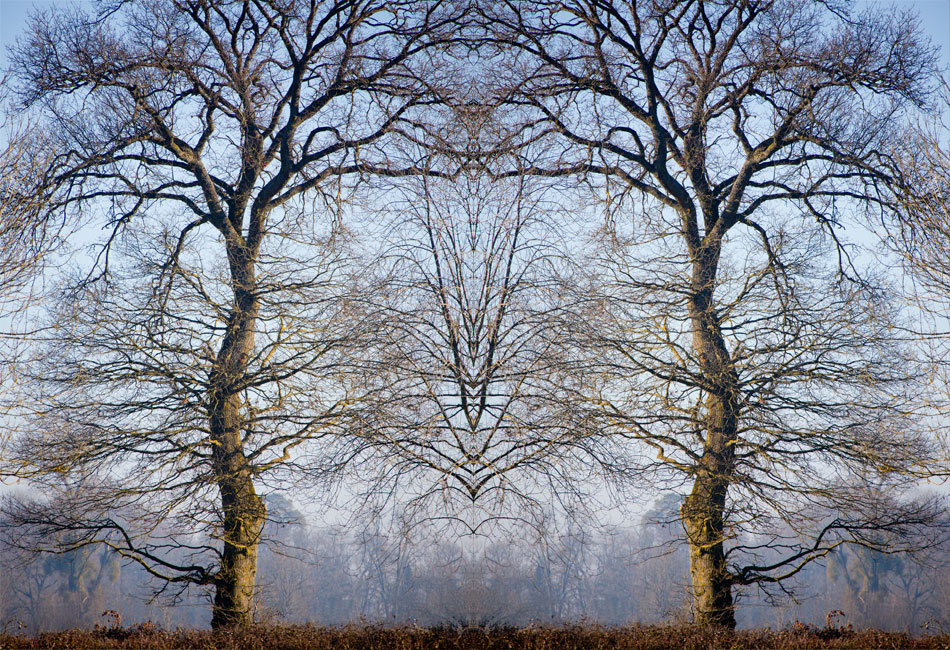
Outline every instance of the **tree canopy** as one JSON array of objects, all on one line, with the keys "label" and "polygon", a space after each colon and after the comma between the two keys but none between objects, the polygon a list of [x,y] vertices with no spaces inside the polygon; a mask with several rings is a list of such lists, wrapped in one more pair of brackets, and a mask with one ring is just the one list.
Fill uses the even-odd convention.
[{"label": "tree canopy", "polygon": [[21,282],[67,223],[77,252],[48,277],[47,305],[28,312],[37,324],[8,414],[0,475],[29,481],[44,498],[6,502],[4,528],[24,547],[73,550],[100,543],[151,573],[163,588],[213,590],[213,627],[245,625],[253,621],[258,549],[287,511],[278,493],[356,481],[367,512],[400,501],[410,519],[442,519],[466,534],[484,534],[486,522],[523,521],[556,507],[570,518],[600,491],[672,490],[682,496],[678,516],[689,555],[694,617],[699,625],[735,627],[733,588],[777,586],[845,543],[895,552],[933,543],[944,515],[940,502],[911,495],[937,453],[922,419],[926,372],[888,278],[856,246],[852,234],[869,222],[909,224],[910,259],[939,282],[946,195],[913,179],[936,178],[900,150],[905,125],[933,106],[937,64],[914,16],[817,0],[502,0],[124,0],[36,14],[10,59],[12,103],[38,125],[27,137],[13,137],[1,161],[0,289]]}]

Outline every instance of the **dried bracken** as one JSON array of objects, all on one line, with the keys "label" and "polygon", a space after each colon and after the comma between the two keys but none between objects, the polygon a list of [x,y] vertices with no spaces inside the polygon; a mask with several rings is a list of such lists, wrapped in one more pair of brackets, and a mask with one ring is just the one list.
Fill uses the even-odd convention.
[{"label": "dried bracken", "polygon": [[883,649],[932,650],[950,648],[950,637],[945,635],[919,638],[873,630],[843,634],[835,630],[793,626],[783,630],[705,631],[690,627],[655,626],[608,627],[574,625],[554,627],[479,629],[354,626],[333,628],[305,626],[239,628],[224,632],[186,631],[163,631],[144,626],[122,631],[69,631],[32,637],[0,636],[0,650],[44,650],[54,648],[69,648],[73,650],[111,649],[190,650],[428,650],[765,650]]}]

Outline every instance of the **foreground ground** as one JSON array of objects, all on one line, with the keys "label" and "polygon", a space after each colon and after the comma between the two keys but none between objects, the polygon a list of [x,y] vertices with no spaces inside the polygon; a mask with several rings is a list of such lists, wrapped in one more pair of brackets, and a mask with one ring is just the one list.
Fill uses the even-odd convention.
[{"label": "foreground ground", "polygon": [[132,628],[110,627],[91,631],[77,630],[33,636],[0,635],[0,650],[84,649],[223,650],[614,650],[659,650],[663,649],[716,650],[771,649],[775,650],[892,648],[897,649],[950,649],[950,634],[914,638],[901,634],[876,631],[855,631],[845,628],[816,628],[799,624],[780,630],[758,630],[733,633],[700,631],[687,627],[656,626],[604,627],[585,625],[550,627],[479,629],[354,626],[327,628],[308,626],[267,626],[226,633],[188,630],[165,631],[146,624]]}]

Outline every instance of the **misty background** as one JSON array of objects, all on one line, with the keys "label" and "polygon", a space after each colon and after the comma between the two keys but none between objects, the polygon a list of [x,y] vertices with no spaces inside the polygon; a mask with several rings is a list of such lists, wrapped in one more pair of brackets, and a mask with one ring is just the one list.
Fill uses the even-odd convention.
[{"label": "misty background", "polygon": [[[610,625],[689,621],[688,557],[677,515],[682,496],[671,492],[658,497],[636,525],[620,526],[568,524],[555,533],[523,529],[521,538],[430,536],[418,539],[367,522],[328,527],[310,519],[286,496],[275,493],[265,498],[272,517],[264,536],[271,540],[260,556],[258,614],[262,621],[277,623],[311,622],[332,625],[362,621],[389,624],[472,626],[522,626],[590,622]],[[799,621],[820,627],[827,625],[882,628],[917,634],[950,630],[950,568],[945,547],[914,555],[889,555],[847,545],[808,567],[786,587],[790,593],[766,595],[755,590],[739,592],[737,610],[739,627],[782,627]],[[177,593],[167,584],[154,581],[139,567],[125,563],[102,547],[94,546],[59,555],[22,554],[4,546],[0,551],[0,618],[6,632],[37,632],[112,623],[106,611],[117,611],[123,626],[150,621],[164,627],[207,628],[208,595],[194,590]]]}]

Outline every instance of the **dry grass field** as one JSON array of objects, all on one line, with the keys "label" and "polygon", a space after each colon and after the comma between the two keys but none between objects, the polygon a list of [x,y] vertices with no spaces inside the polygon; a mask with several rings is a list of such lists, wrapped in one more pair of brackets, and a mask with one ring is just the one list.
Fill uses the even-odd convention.
[{"label": "dry grass field", "polygon": [[147,624],[130,628],[112,627],[91,630],[75,630],[31,636],[0,635],[0,650],[85,649],[216,650],[659,650],[663,649],[714,650],[771,649],[777,650],[894,648],[899,649],[950,649],[950,634],[914,638],[903,634],[877,631],[860,631],[833,627],[819,628],[798,624],[785,629],[730,632],[700,631],[692,627],[658,626],[604,627],[593,625],[547,627],[480,629],[389,627],[358,625],[331,628],[312,626],[264,626],[223,633],[189,630],[166,631]]}]

